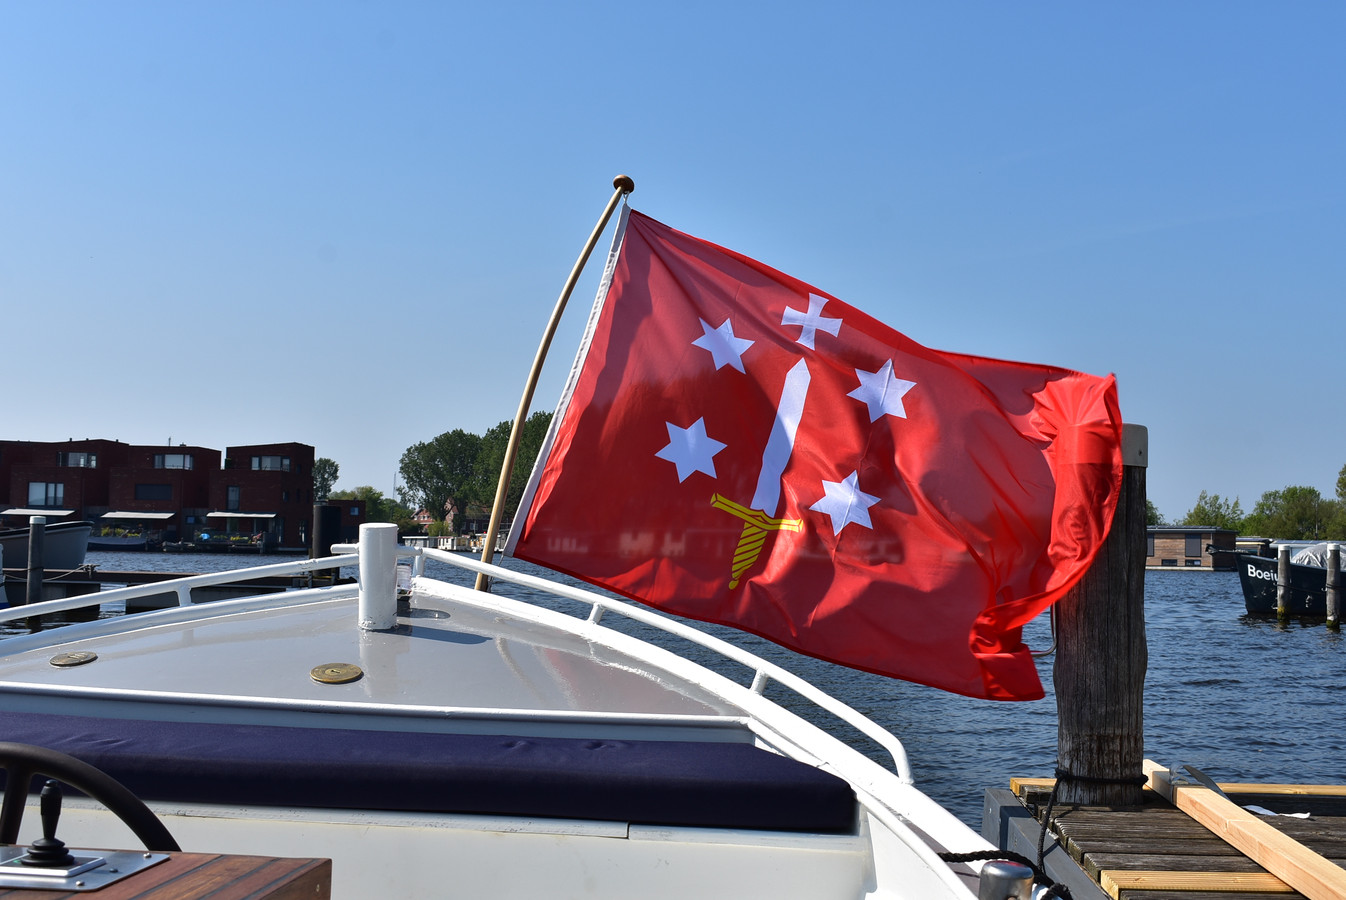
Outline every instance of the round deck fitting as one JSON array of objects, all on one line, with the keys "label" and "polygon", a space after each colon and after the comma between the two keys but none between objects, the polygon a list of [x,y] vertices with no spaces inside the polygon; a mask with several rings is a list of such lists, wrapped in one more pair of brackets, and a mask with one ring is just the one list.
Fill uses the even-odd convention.
[{"label": "round deck fitting", "polygon": [[329,663],[314,667],[309,674],[315,682],[326,684],[340,684],[354,681],[362,677],[363,671],[358,665],[347,663]]},{"label": "round deck fitting", "polygon": [[70,651],[57,654],[49,659],[50,665],[57,667],[71,667],[86,664],[97,659],[97,654],[91,651]]}]

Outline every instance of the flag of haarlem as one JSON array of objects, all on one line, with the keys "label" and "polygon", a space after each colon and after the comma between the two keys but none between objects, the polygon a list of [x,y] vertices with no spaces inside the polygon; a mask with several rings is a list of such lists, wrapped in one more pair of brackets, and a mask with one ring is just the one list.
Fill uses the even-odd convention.
[{"label": "flag of haarlem", "polygon": [[1121,482],[1120,422],[1114,378],[929,350],[838,299],[751,259],[627,212],[580,354],[511,533],[512,553],[675,614],[738,627],[815,657],[976,697],[1036,700],[1043,692],[1020,628],[1069,589],[1090,564],[1109,529]]}]

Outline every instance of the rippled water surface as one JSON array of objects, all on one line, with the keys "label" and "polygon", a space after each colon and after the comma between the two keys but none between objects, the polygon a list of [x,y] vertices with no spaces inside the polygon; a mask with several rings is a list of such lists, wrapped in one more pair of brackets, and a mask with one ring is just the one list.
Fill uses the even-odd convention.
[{"label": "rippled water surface", "polygon": [[[1287,782],[1341,782],[1346,780],[1346,722],[1341,705],[1346,699],[1346,648],[1342,634],[1330,632],[1321,624],[1280,626],[1274,621],[1246,618],[1236,573],[1153,571],[1146,574],[1146,626],[1149,658],[1145,692],[1145,755],[1166,765],[1193,764],[1219,780]],[[982,794],[986,787],[1007,787],[1011,776],[1049,776],[1055,767],[1057,718],[1050,657],[1037,664],[1047,697],[1030,703],[1002,703],[974,700],[846,669],[800,656],[752,636],[714,627],[710,630],[794,671],[887,727],[905,743],[919,787],[977,829],[980,825]],[[90,552],[88,561],[105,570],[147,570],[197,572],[282,561],[288,557],[249,557],[182,554]],[[1044,618],[1025,629],[1029,646],[1046,648],[1052,640]],[[467,584],[472,576],[450,566],[432,562],[430,575]],[[530,568],[510,560],[509,567]]]}]

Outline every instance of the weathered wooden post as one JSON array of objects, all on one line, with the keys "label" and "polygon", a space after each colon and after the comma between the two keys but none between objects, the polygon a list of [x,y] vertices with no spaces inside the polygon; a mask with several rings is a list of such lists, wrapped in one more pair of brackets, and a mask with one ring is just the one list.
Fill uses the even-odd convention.
[{"label": "weathered wooden post", "polygon": [[1333,543],[1328,546],[1326,581],[1326,608],[1327,626],[1333,630],[1340,629],[1341,595],[1341,575],[1340,544]]},{"label": "weathered wooden post", "polygon": [[1289,546],[1283,544],[1278,547],[1277,565],[1277,618],[1283,620],[1288,619],[1290,602],[1291,556],[1291,550]]},{"label": "weathered wooden post", "polygon": [[1115,517],[1106,541],[1088,572],[1057,605],[1057,655],[1053,674],[1058,706],[1058,774],[1057,803],[1090,805],[1135,805],[1141,803],[1143,779],[1143,688],[1147,662],[1144,614],[1144,583],[1146,548],[1146,469],[1148,457],[1148,432],[1143,426],[1125,425],[1123,433],[1124,475]]}]

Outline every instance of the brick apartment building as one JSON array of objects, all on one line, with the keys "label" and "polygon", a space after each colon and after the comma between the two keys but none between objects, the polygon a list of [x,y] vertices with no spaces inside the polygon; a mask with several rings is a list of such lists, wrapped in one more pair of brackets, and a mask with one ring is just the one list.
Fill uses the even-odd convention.
[{"label": "brick apartment building", "polygon": [[6,527],[26,525],[29,515],[43,514],[53,521],[89,520],[101,525],[135,525],[162,532],[165,540],[191,540],[200,532],[260,534],[271,546],[305,548],[312,527],[314,447],[299,443],[230,446],[225,451],[193,446],[137,446],[109,440],[73,440],[65,442],[0,441],[0,519]]}]

